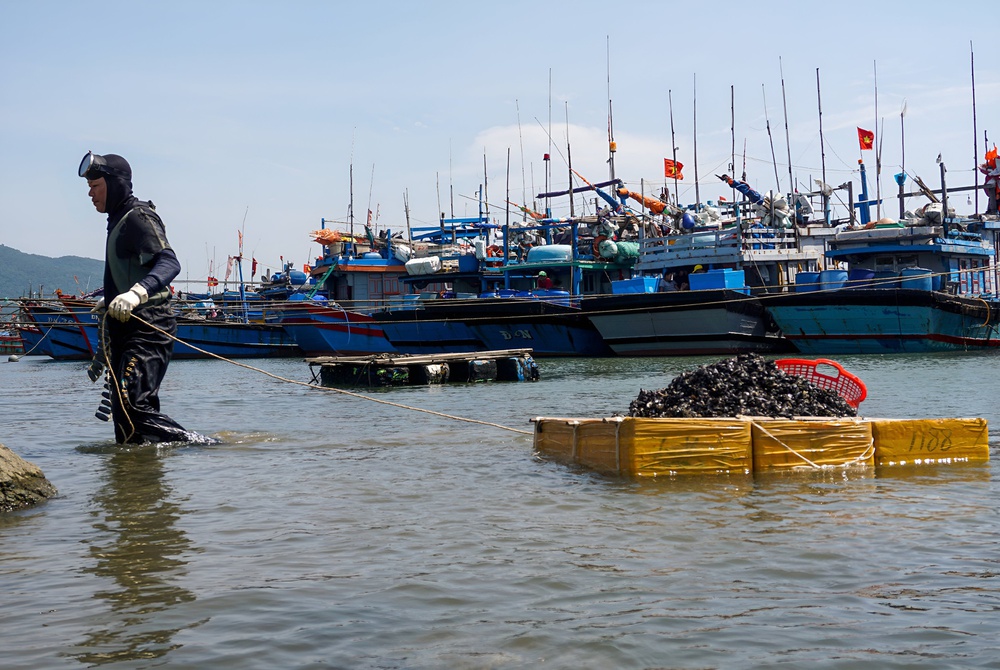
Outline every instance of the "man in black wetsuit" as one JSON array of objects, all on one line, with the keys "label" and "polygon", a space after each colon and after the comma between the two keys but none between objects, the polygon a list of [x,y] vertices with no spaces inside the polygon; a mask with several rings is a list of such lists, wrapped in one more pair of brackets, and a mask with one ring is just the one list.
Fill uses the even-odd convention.
[{"label": "man in black wetsuit", "polygon": [[94,311],[101,315],[107,351],[98,353],[98,359],[109,366],[111,386],[111,410],[117,443],[200,441],[206,439],[189,431],[161,412],[158,391],[172,355],[173,341],[168,335],[176,334],[176,318],[171,304],[169,284],[180,272],[179,261],[167,241],[164,226],[152,203],[138,200],[132,193],[131,168],[125,159],[115,154],[99,155],[88,152],[79,167],[79,175],[87,179],[90,197],[97,211],[108,215],[104,294]]}]

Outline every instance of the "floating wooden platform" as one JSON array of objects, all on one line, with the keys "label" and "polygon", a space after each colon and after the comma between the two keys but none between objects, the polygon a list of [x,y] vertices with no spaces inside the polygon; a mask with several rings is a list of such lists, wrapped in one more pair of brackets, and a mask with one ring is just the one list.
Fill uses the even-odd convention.
[{"label": "floating wooden platform", "polygon": [[379,387],[498,381],[534,381],[539,378],[538,367],[531,355],[531,348],[439,354],[382,354],[359,356],[339,356],[310,358],[306,359],[312,371],[313,382],[326,386],[356,386]]},{"label": "floating wooden platform", "polygon": [[558,461],[580,465],[606,474],[642,477],[671,476],[687,474],[747,474],[755,472],[854,466],[895,466],[983,462],[989,460],[988,430],[985,418],[918,419],[812,418],[781,419],[752,417],[684,419],[680,418],[539,418],[534,418],[534,446],[539,453]]}]

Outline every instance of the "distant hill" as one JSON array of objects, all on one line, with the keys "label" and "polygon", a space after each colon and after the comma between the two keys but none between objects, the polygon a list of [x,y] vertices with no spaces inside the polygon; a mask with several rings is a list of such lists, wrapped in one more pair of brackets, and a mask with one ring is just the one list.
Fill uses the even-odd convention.
[{"label": "distant hill", "polygon": [[46,296],[51,296],[57,288],[70,295],[93,291],[103,284],[104,261],[74,256],[67,256],[56,258],[24,253],[10,247],[0,244],[0,298],[10,298],[27,297],[30,293],[37,296],[40,291]]}]

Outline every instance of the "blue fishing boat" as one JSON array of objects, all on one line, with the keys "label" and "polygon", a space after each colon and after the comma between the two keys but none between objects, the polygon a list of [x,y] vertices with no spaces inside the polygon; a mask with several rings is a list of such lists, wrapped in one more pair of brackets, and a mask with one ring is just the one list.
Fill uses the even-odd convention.
[{"label": "blue fishing boat", "polygon": [[947,190],[944,183],[939,191],[921,190],[933,201],[902,221],[869,222],[856,229],[839,231],[830,241],[826,257],[841,266],[811,276],[799,275],[794,291],[767,297],[765,305],[788,340],[803,354],[882,353],[915,353],[975,350],[1000,350],[1000,303],[998,299],[997,248],[1000,224],[995,217],[956,218],[947,207]]},{"label": "blue fishing boat", "polygon": [[[577,253],[577,245],[591,249],[592,239],[577,240],[578,221],[540,221],[511,228],[491,222],[487,213],[476,217],[440,219],[439,226],[413,229],[407,242],[395,241],[389,233],[377,240],[369,233],[365,253],[351,252],[358,242],[341,234],[316,236],[331,240],[323,257],[318,258],[312,272],[318,283],[336,303],[325,308],[285,306],[281,321],[288,331],[311,355],[388,352],[392,353],[433,354],[530,347],[535,356],[603,356],[611,353],[572,297],[583,290],[609,290],[610,275],[619,276],[634,260],[599,259]],[[539,275],[548,275],[554,287],[539,289],[536,285]],[[530,235],[537,243],[531,248],[520,239]],[[569,290],[554,285],[563,282]]]},{"label": "blue fishing boat", "polygon": [[[224,313],[214,319],[183,314],[178,317],[176,338],[173,354],[174,359],[198,359],[219,356],[227,358],[290,357],[304,356],[303,352],[279,325],[274,323],[246,322],[239,319],[227,319]],[[24,300],[22,306],[26,328],[21,332],[29,349],[38,346],[34,353],[43,353],[57,360],[90,360],[99,350],[99,316],[91,313],[94,302],[63,298],[58,301],[44,301]]]},{"label": "blue fishing boat", "polygon": [[632,277],[612,283],[611,295],[584,298],[580,305],[615,354],[623,356],[655,356],[786,352],[792,349],[758,296],[784,290],[798,272],[820,270],[827,236],[834,234],[831,225],[804,221],[792,226],[794,214],[785,197],[772,193],[761,195],[744,183],[729,179],[728,184],[749,197],[742,203],[710,203],[700,208],[682,207],[620,188],[619,194],[641,202],[645,211],[637,261]]},{"label": "blue fishing boat", "polygon": [[[402,281],[425,290],[430,282],[447,286],[439,292],[423,291],[405,304],[373,314],[397,349],[414,353],[491,350],[515,347],[530,347],[536,357],[571,356],[606,356],[612,353],[579,305],[580,295],[609,292],[611,279],[629,271],[636,254],[626,254],[627,244],[617,256],[606,259],[593,256],[593,238],[578,233],[590,223],[584,218],[572,221],[539,220],[516,228],[502,227],[495,242],[486,236],[473,240],[471,252],[460,256],[454,272],[416,273]],[[518,254],[512,252],[514,235],[521,236],[531,234],[537,243]],[[542,279],[547,286],[539,289]]]},{"label": "blue fishing boat", "polygon": [[404,261],[410,251],[388,231],[379,239],[366,228],[366,237],[359,238],[325,227],[325,219],[322,228],[313,232],[314,239],[324,245],[322,254],[311,267],[311,289],[291,295],[288,300],[275,304],[269,311],[272,317],[308,356],[361,355],[398,352],[371,314],[401,296],[399,279],[406,274]]}]

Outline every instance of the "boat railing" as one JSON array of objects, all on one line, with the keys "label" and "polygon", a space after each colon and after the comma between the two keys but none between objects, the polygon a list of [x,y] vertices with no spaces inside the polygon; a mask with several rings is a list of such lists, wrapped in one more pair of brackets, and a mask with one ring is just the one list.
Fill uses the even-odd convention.
[{"label": "boat railing", "polygon": [[749,260],[764,261],[787,261],[802,260],[819,256],[821,252],[804,250],[795,229],[762,226],[754,224],[742,229],[734,226],[720,229],[697,230],[689,233],[656,237],[646,237],[640,240],[639,260],[635,268],[640,271],[646,271],[699,264],[738,264]]}]

